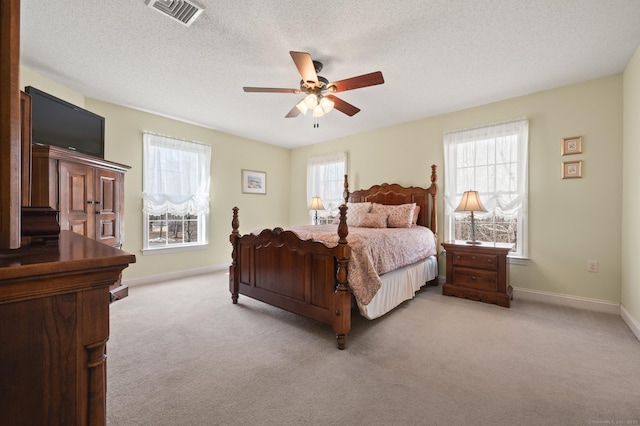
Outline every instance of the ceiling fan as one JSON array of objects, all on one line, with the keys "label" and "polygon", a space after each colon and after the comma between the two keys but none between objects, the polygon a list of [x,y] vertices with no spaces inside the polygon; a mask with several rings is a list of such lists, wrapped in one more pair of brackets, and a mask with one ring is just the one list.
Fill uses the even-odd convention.
[{"label": "ceiling fan", "polygon": [[334,108],[349,116],[357,114],[360,109],[334,95],[336,93],[385,83],[381,71],[379,71],[333,82],[317,74],[323,69],[323,63],[311,59],[310,53],[290,51],[291,56],[302,78],[299,88],[277,88],[243,87],[244,92],[280,93],[307,94],[304,98],[293,107],[285,117],[289,118],[296,117],[301,113],[306,114],[307,110],[312,110],[314,118],[320,117]]}]

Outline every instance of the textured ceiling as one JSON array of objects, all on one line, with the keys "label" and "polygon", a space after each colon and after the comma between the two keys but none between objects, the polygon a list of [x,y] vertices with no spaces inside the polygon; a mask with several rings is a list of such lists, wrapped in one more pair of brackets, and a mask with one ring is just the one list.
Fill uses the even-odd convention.
[{"label": "textured ceiling", "polygon": [[[146,6],[144,0],[66,1],[21,0],[21,62],[25,66],[89,97],[160,114],[247,138],[290,148],[306,145],[621,72],[640,43],[640,0],[384,0],[332,1],[198,0],[206,10],[189,28]],[[319,119],[320,128],[314,128],[312,116],[284,117],[303,95],[272,93],[243,93],[242,86],[298,88],[300,77],[290,55],[291,50],[308,52],[325,65],[320,75],[333,81],[382,70],[386,84],[340,93],[341,98],[362,110],[351,118],[335,110]]]}]

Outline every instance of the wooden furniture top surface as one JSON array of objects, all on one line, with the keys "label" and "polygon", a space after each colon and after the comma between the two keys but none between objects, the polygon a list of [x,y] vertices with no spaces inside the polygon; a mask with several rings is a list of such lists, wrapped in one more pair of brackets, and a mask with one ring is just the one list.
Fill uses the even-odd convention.
[{"label": "wooden furniture top surface", "polygon": [[445,249],[458,250],[472,251],[480,249],[480,250],[500,252],[500,253],[507,252],[507,253],[513,248],[513,244],[509,243],[496,243],[482,242],[482,244],[469,244],[462,240],[457,240],[455,241],[451,241],[443,242],[442,245]]},{"label": "wooden furniture top surface", "polygon": [[110,169],[117,171],[125,172],[131,168],[131,167],[79,152],[55,146],[35,144],[32,147],[32,154],[33,158],[46,157],[61,160],[71,161],[89,166]]},{"label": "wooden furniture top surface", "polygon": [[61,231],[57,246],[50,246],[34,244],[15,250],[6,250],[0,251],[0,287],[5,280],[78,271],[90,269],[115,267],[135,263],[135,256],[126,252],[84,237],[71,231]]}]

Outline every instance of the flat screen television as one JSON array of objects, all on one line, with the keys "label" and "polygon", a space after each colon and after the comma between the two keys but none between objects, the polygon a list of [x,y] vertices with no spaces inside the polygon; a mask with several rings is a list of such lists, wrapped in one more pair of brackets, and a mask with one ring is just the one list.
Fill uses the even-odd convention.
[{"label": "flat screen television", "polygon": [[104,148],[105,118],[30,86],[24,90],[32,97],[32,143],[37,144],[58,146],[104,159]]}]

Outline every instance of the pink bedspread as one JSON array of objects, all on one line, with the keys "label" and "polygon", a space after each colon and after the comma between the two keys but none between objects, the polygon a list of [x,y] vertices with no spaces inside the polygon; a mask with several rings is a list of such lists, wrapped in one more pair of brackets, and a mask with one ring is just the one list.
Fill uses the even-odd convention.
[{"label": "pink bedspread", "polygon": [[[368,305],[382,284],[379,276],[383,274],[426,258],[437,253],[434,236],[431,230],[422,226],[415,226],[411,228],[368,228],[350,227],[347,240],[352,249],[352,253],[348,268],[348,278],[350,286],[356,298],[361,304]],[[302,240],[311,239],[322,242],[329,247],[337,245],[338,238],[337,231],[337,225],[310,225],[287,228],[299,236]]]}]

